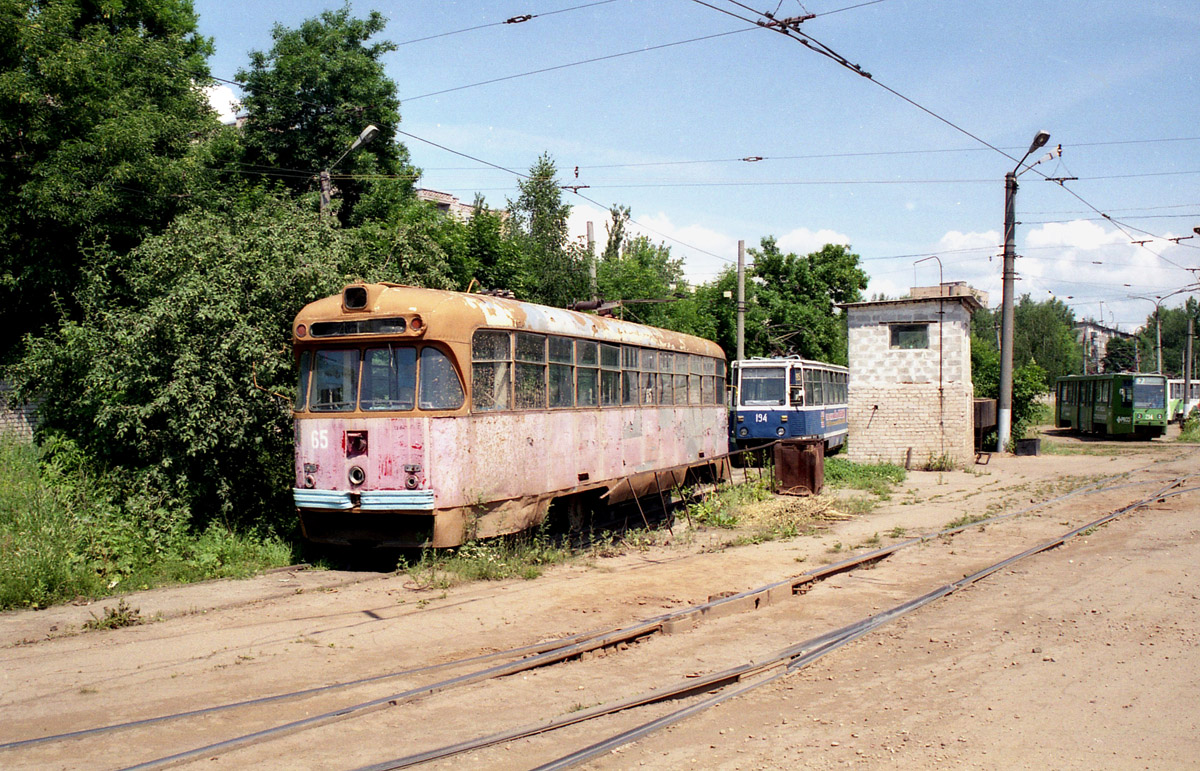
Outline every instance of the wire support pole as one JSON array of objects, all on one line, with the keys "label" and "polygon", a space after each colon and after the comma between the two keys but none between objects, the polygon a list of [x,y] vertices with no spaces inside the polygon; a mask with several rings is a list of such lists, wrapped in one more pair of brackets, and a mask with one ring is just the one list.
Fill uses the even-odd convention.
[{"label": "wire support pole", "polygon": [[996,452],[1003,453],[1010,439],[1011,431],[1013,361],[1014,322],[1014,298],[1015,249],[1014,242],[1015,220],[1014,207],[1017,182],[1015,170],[1006,174],[1005,181],[1004,243],[1002,284],[1001,357],[1000,384],[997,417],[997,443]]}]

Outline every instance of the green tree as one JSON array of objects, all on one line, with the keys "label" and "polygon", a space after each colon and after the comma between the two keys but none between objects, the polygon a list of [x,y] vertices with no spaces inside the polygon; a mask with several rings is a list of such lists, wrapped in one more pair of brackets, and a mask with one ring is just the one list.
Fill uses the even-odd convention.
[{"label": "green tree", "polygon": [[1109,340],[1102,362],[1105,372],[1137,371],[1138,344],[1135,338],[1119,338],[1115,337]]},{"label": "green tree", "polygon": [[351,277],[395,279],[398,265],[380,266],[374,245],[360,240],[356,231],[331,227],[286,199],[251,191],[248,198],[232,202],[222,211],[197,210],[181,216],[161,235],[151,237],[130,253],[124,269],[137,302],[108,293],[103,275],[93,275],[81,319],[64,323],[55,334],[33,341],[16,371],[22,394],[41,401],[42,439],[59,438],[77,445],[104,476],[124,481],[131,496],[159,502],[140,511],[147,529],[201,526],[217,517],[231,525],[265,524],[282,530],[290,527],[291,446],[290,397],[294,390],[294,362],[290,349],[290,321],[304,303],[335,292]]},{"label": "green tree", "polygon": [[826,244],[821,250],[802,256],[782,253],[773,237],[762,238],[760,248],[749,250],[755,262],[750,272],[754,286],[753,297],[764,313],[761,324],[751,336],[751,328],[747,322],[747,355],[797,354],[805,357],[842,364],[847,363],[847,335],[844,316],[836,309],[836,304],[860,301],[869,278],[859,265],[859,257],[843,245]]},{"label": "green tree", "polygon": [[[348,5],[303,22],[296,30],[276,25],[272,32],[273,46],[269,52],[252,51],[249,67],[236,73],[245,86],[245,160],[247,164],[286,169],[293,175],[283,179],[296,192],[316,190],[318,172],[337,162],[364,128],[373,123],[380,131],[372,142],[347,155],[332,173],[343,202],[338,215],[343,222],[361,222],[367,219],[389,219],[389,213],[410,194],[415,173],[408,165],[407,149],[395,140],[400,117],[395,85],[385,74],[380,58],[396,48],[391,42],[368,42],[385,28],[387,19],[374,10],[363,19],[353,18]],[[364,215],[355,218],[354,207],[366,196]],[[401,179],[357,180],[367,175],[387,175]]]},{"label": "green tree", "polygon": [[196,148],[221,129],[203,94],[211,43],[197,33],[196,17],[188,0],[153,0],[97,3],[86,0],[1,0],[0,5],[0,141],[8,149],[0,173],[0,194],[5,202],[0,221],[0,352],[10,357],[21,334],[42,329],[63,313],[79,318],[74,295],[87,265],[127,251],[147,235],[158,231],[202,192],[211,178]]},{"label": "green tree", "polygon": [[1073,327],[1075,320],[1073,311],[1064,303],[1057,299],[1034,302],[1028,294],[1021,296],[1014,308],[1014,335],[1013,356],[1014,368],[1034,361],[1044,373],[1044,390],[1048,390],[1058,377],[1082,371],[1082,349],[1077,341]]},{"label": "green tree", "polygon": [[486,289],[514,290],[520,286],[520,256],[518,244],[506,236],[504,220],[501,214],[487,207],[482,195],[477,195],[474,204],[474,212],[466,226],[466,245],[468,266],[473,269],[472,278],[477,279]]},{"label": "green tree", "polygon": [[[1182,377],[1188,325],[1188,320],[1192,318],[1194,326],[1196,321],[1200,319],[1200,303],[1194,298],[1189,297],[1182,306],[1173,308],[1161,308],[1163,370],[1171,376]],[[1155,326],[1153,314],[1147,320],[1146,332],[1149,346],[1143,348],[1142,360],[1144,370],[1151,371],[1155,368]],[[1200,356],[1200,348],[1193,341],[1193,358]],[[1145,365],[1149,359],[1149,366]]]},{"label": "green tree", "polygon": [[571,207],[562,200],[562,191],[556,179],[557,170],[551,158],[545,153],[533,164],[526,179],[519,182],[519,194],[516,200],[508,202],[510,234],[522,249],[521,288],[524,299],[560,307],[590,295],[589,256],[581,246],[569,243],[567,220]]}]

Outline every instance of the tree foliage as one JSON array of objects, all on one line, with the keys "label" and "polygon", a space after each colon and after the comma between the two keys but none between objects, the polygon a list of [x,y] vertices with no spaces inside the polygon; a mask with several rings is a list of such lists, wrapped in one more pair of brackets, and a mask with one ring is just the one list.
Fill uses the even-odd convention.
[{"label": "tree foliage", "polygon": [[519,193],[518,198],[509,201],[509,231],[519,245],[523,258],[521,268],[521,289],[527,300],[563,307],[574,301],[585,299],[591,295],[589,264],[591,257],[581,245],[569,243],[567,221],[571,207],[562,200],[562,190],[556,179],[557,170],[553,160],[544,153],[532,166],[527,177],[518,183]]},{"label": "tree foliage", "polygon": [[1115,337],[1108,341],[1102,363],[1105,372],[1132,372],[1138,370],[1138,342],[1133,338],[1128,339]]},{"label": "tree foliage", "polygon": [[[315,190],[317,172],[331,168],[344,203],[339,214],[344,223],[352,220],[354,207],[363,196],[373,196],[371,216],[380,217],[410,191],[412,178],[406,149],[395,141],[400,117],[394,82],[385,76],[380,57],[396,48],[390,41],[369,43],[387,24],[381,13],[372,10],[365,19],[354,18],[348,5],[336,11],[326,11],[292,29],[277,24],[272,32],[273,46],[269,52],[252,51],[248,68],[239,71],[236,77],[246,85],[243,106],[249,115],[245,128],[245,160],[249,165],[287,170],[286,183],[295,191]],[[346,155],[348,148],[368,125],[375,125],[380,133],[368,144]],[[347,175],[389,175],[403,178],[361,182]]]},{"label": "tree foliage", "polygon": [[747,291],[747,300],[757,306],[755,331],[753,337],[748,333],[746,344],[747,355],[797,354],[805,357],[842,364],[847,364],[847,335],[844,316],[835,308],[837,304],[860,301],[869,278],[859,265],[859,257],[843,245],[826,244],[821,250],[802,256],[781,252],[773,237],[762,238],[760,248],[748,250],[755,261],[750,273],[753,292]]},{"label": "tree foliage", "polygon": [[33,340],[17,373],[26,394],[64,396],[41,402],[42,434],[69,437],[101,468],[124,470],[137,487],[158,492],[169,508],[199,524],[218,516],[245,523],[287,509],[292,434],[289,427],[294,365],[290,349],[290,320],[303,304],[335,292],[354,275],[372,279],[395,276],[374,267],[374,252],[352,232],[332,228],[290,202],[269,196],[253,201],[236,201],[224,212],[197,211],[178,217],[164,233],[147,239],[129,254],[125,270],[137,302],[112,303],[103,284],[84,294],[82,319],[64,323],[55,334]]},{"label": "tree foliage", "polygon": [[10,355],[19,336],[51,322],[59,310],[78,317],[74,294],[85,268],[95,257],[129,250],[145,237],[161,229],[201,191],[210,177],[196,144],[220,129],[201,89],[206,83],[210,42],[198,34],[195,14],[187,0],[95,3],[78,0],[3,0],[0,4],[0,139],[7,154],[0,168],[0,194],[5,202],[0,219],[0,348]]},{"label": "tree foliage", "polygon": [[[1082,349],[1076,338],[1074,330],[1075,317],[1073,311],[1063,302],[1054,298],[1043,301],[1034,301],[1026,293],[1014,304],[1013,353],[1014,369],[1034,362],[1042,373],[1044,390],[1048,390],[1059,376],[1082,372]],[[987,347],[998,353],[1001,321],[1001,312],[983,309],[974,314],[972,320],[973,348]]]}]

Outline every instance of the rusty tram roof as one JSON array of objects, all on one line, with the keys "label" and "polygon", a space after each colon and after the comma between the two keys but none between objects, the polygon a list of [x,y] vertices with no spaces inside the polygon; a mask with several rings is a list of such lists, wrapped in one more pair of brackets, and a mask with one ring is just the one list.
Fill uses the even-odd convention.
[{"label": "rusty tram roof", "polygon": [[[422,337],[448,341],[469,342],[474,331],[480,328],[505,329],[588,338],[618,344],[637,345],[698,354],[724,359],[724,353],[719,345],[703,338],[626,321],[494,296],[431,289],[388,283],[347,285],[366,288],[366,304],[360,308],[347,308],[344,302],[344,292],[309,303],[299,312],[293,322],[293,341],[298,342],[318,342],[312,338],[296,336],[296,329],[301,323],[311,328],[313,323],[393,316],[420,317],[423,327]],[[361,337],[357,335],[320,337],[321,342]]]}]

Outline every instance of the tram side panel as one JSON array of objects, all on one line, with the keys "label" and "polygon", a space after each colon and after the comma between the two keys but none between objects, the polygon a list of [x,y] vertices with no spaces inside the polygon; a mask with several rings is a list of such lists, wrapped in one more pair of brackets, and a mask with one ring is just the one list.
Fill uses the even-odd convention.
[{"label": "tram side panel", "polygon": [[[486,537],[526,529],[541,522],[555,496],[602,488],[611,491],[614,502],[629,496],[622,488],[625,478],[690,464],[700,464],[724,452],[725,418],[722,406],[681,407],[623,408],[589,411],[506,413],[434,422],[429,453],[436,472],[437,515],[435,545],[454,545],[464,537]],[[662,477],[664,487],[669,485],[670,475]]]}]

